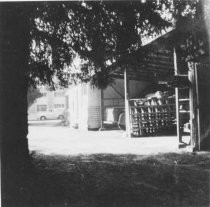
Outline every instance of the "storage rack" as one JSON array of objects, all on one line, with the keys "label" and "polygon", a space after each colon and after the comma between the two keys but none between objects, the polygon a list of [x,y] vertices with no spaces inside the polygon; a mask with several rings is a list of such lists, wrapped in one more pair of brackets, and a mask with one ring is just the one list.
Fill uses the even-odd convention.
[{"label": "storage rack", "polygon": [[175,122],[175,112],[176,114],[175,105],[175,100],[174,95],[173,97],[161,98],[151,97],[153,98],[147,99],[131,99],[130,102],[130,107],[131,127],[132,135],[135,136],[145,136],[154,135],[167,129],[169,129],[174,126]]}]

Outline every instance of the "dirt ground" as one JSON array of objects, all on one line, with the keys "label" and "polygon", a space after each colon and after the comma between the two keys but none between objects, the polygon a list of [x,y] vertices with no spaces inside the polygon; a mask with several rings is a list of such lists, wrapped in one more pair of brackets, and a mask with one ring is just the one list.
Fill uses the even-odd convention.
[{"label": "dirt ground", "polygon": [[[87,131],[75,129],[67,127],[57,126],[52,126],[48,125],[29,125],[29,147],[30,151],[36,151],[47,155],[51,154],[66,155],[86,154],[101,153],[124,154],[124,153],[139,154],[144,155],[161,153],[174,152],[182,152],[183,150],[178,150],[178,139],[174,136],[150,137],[133,138],[129,138],[125,137],[125,132],[121,130],[92,131]],[[189,137],[185,136],[185,140],[189,139]]]},{"label": "dirt ground", "polygon": [[29,142],[31,162],[31,167],[21,174],[16,175],[12,180],[10,175],[6,186],[3,186],[3,206],[10,207],[209,207],[210,203],[210,152],[189,153],[177,150],[177,144],[176,137],[142,138],[130,139],[123,137],[123,131],[104,131],[100,132],[92,131],[85,132],[59,126],[53,127],[46,124],[45,126],[34,125],[29,127]]}]

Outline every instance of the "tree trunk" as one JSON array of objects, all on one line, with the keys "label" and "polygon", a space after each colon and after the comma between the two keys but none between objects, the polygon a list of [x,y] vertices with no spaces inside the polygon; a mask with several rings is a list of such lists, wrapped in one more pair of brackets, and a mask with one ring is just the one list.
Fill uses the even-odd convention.
[{"label": "tree trunk", "polygon": [[9,195],[9,191],[22,190],[17,188],[19,187],[17,179],[23,174],[29,163],[29,155],[27,135],[28,134],[27,111],[27,72],[28,68],[29,46],[30,37],[29,28],[28,6],[18,2],[16,3],[0,3],[0,60],[1,72],[0,76],[1,88],[1,108],[0,106],[1,112],[1,156],[2,160],[1,164],[2,170],[2,200],[6,199]]}]

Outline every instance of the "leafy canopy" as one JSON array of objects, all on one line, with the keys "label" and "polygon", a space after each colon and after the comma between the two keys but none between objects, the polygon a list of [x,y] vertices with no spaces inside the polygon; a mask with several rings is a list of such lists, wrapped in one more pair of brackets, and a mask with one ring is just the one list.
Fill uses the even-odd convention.
[{"label": "leafy canopy", "polygon": [[34,103],[36,99],[41,97],[42,95],[42,94],[38,88],[29,87],[28,90],[27,94],[27,98],[28,108]]},{"label": "leafy canopy", "polygon": [[[117,70],[122,70],[126,67],[134,65],[143,60],[144,54],[142,47],[145,37],[152,37],[160,35],[172,26],[175,18],[178,26],[184,19],[192,19],[196,17],[197,7],[199,3],[197,0],[187,1],[182,1],[178,0],[172,5],[172,0],[161,0],[157,1],[153,0],[147,2],[135,1],[120,1],[69,2],[47,2],[34,4],[34,9],[31,15],[31,49],[30,70],[29,74],[30,80],[30,84],[35,85],[38,83],[53,85],[58,81],[62,86],[66,86],[76,80],[80,80],[85,82],[90,81],[92,84],[101,88],[105,88],[108,84],[112,82],[111,74]],[[77,55],[83,60],[79,70],[72,67],[72,62]]]}]

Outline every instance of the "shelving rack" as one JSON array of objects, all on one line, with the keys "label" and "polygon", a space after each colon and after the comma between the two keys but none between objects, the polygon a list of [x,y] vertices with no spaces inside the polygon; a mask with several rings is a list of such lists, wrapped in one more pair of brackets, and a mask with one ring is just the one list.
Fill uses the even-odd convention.
[{"label": "shelving rack", "polygon": [[131,127],[131,131],[133,136],[150,136],[154,134],[156,134],[164,130],[165,130],[169,129],[175,125],[175,116],[176,112],[175,105],[175,97],[161,98],[156,98],[154,97],[150,99],[131,99],[130,102],[130,111]]}]

